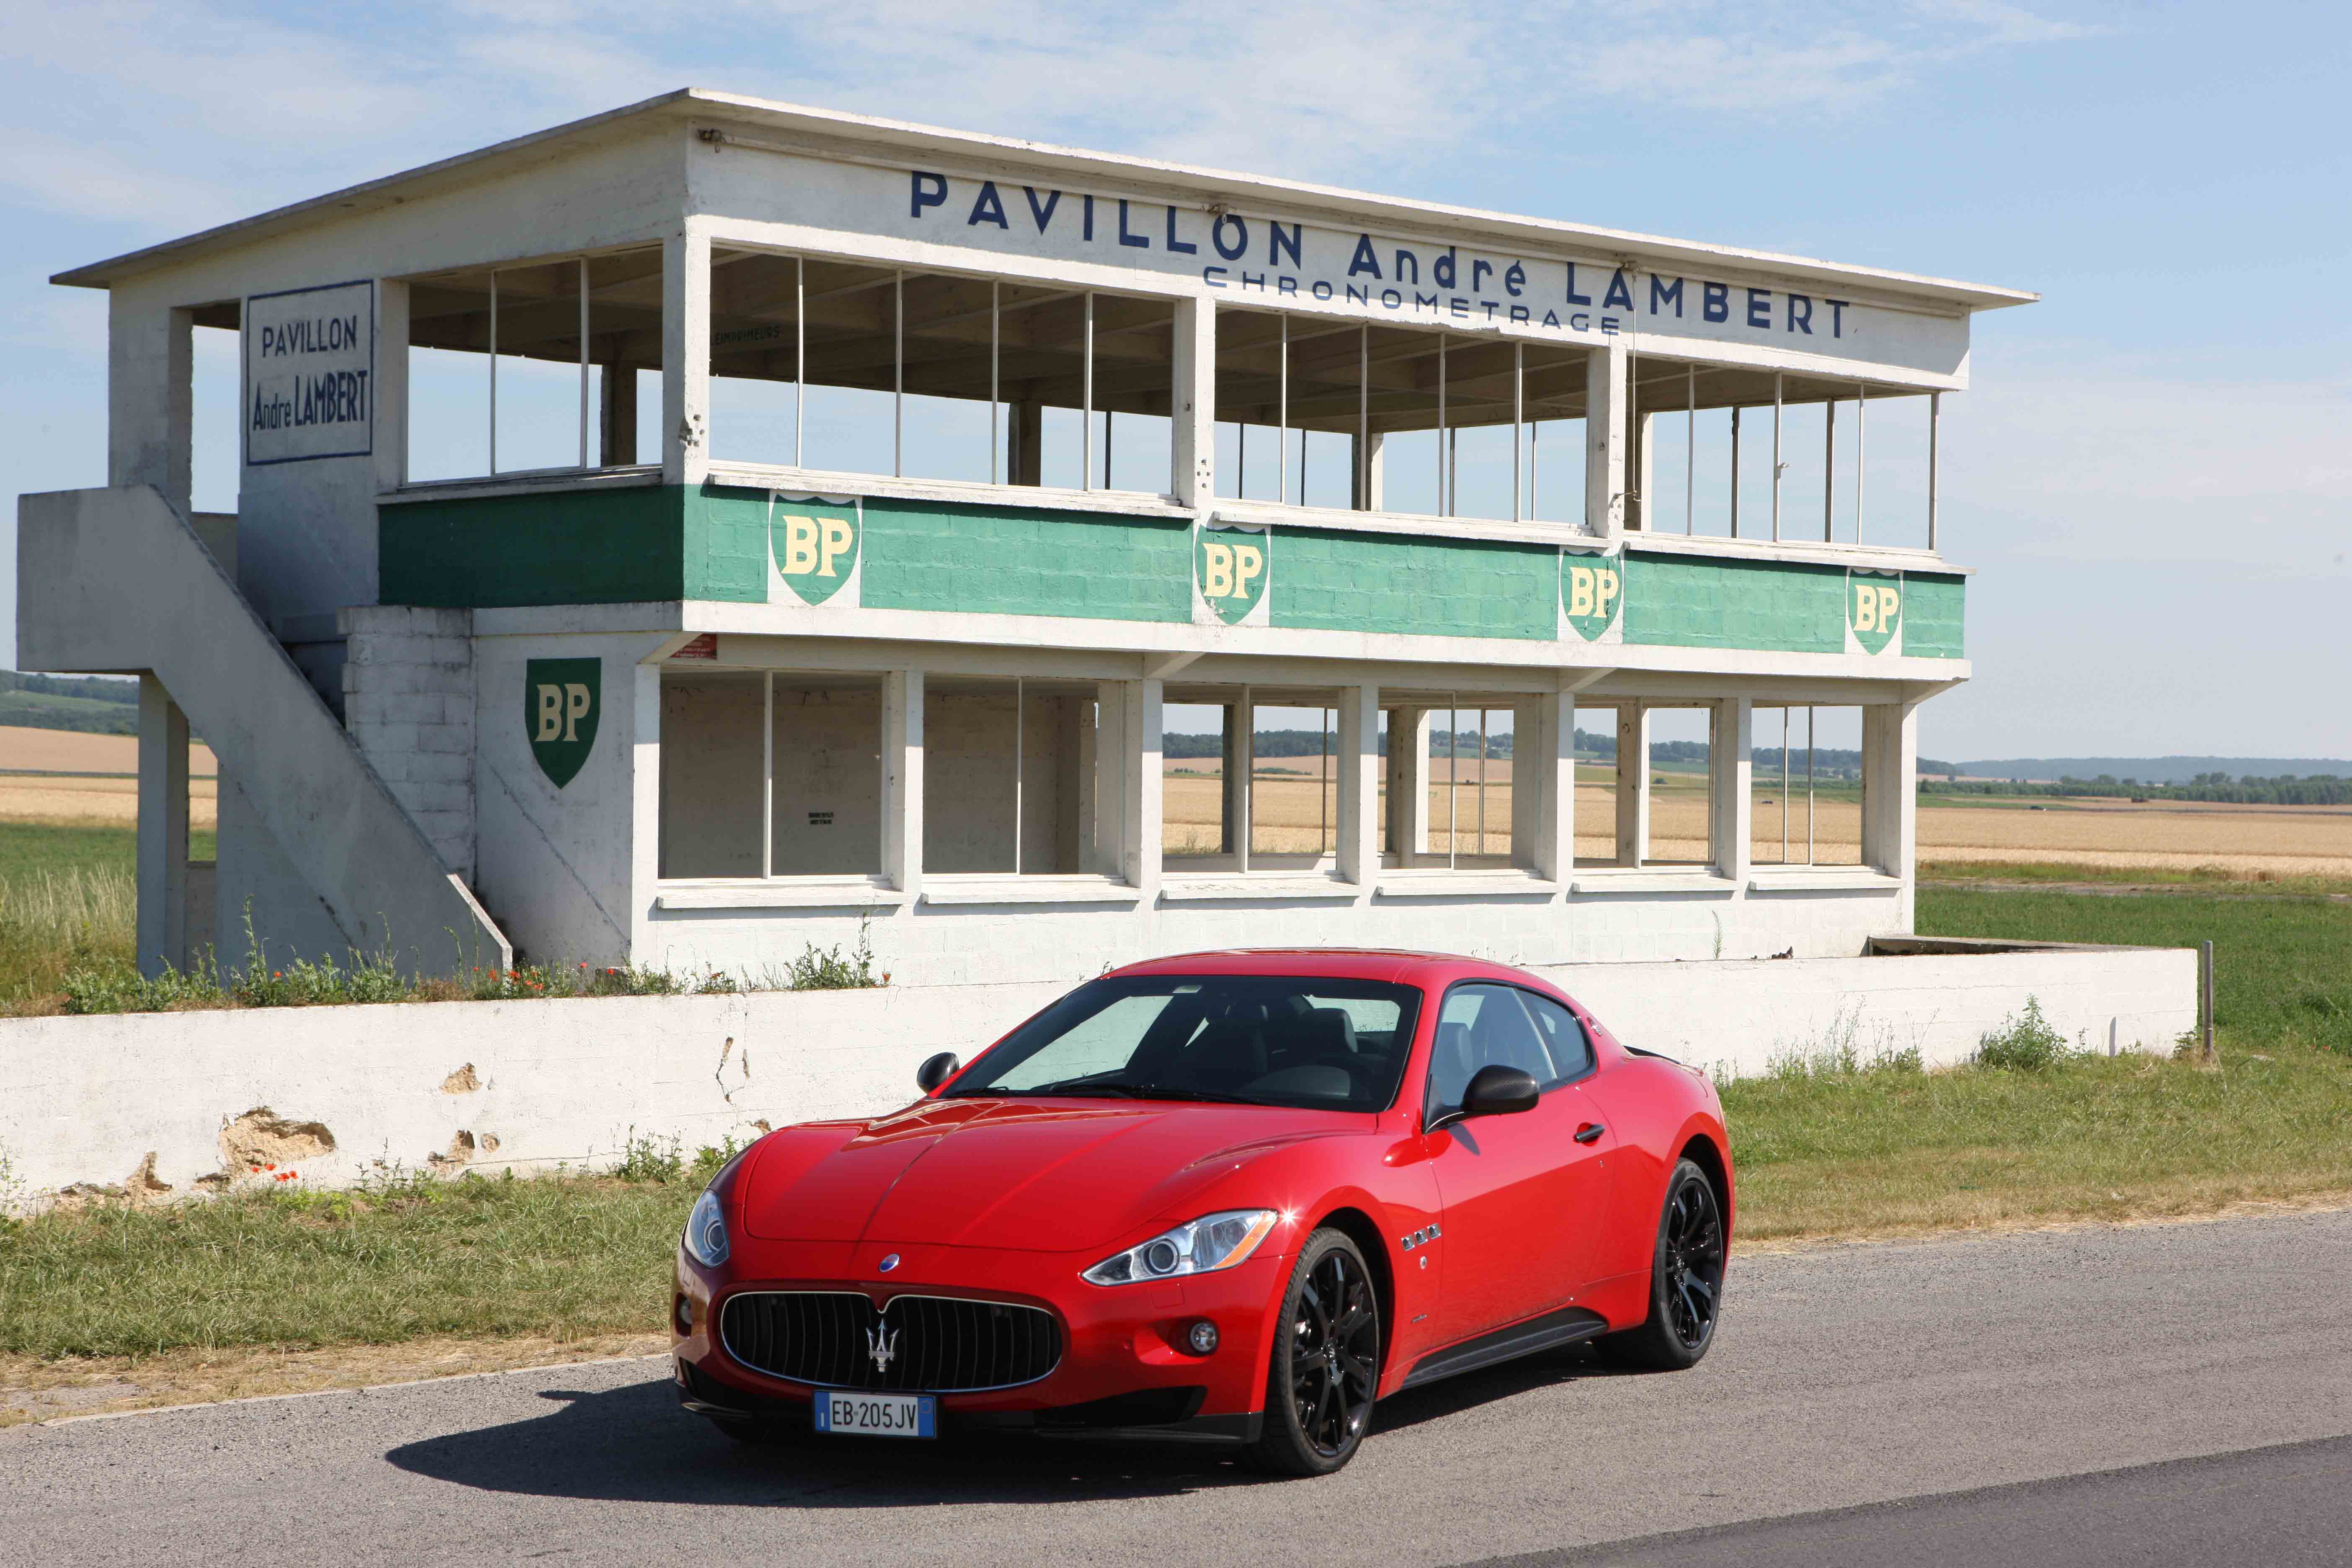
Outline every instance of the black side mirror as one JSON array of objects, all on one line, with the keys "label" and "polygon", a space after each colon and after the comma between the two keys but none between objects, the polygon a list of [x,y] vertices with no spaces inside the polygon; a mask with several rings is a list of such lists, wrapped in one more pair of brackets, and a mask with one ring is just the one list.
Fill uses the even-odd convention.
[{"label": "black side mirror", "polygon": [[942,1052],[929,1058],[919,1068],[917,1077],[918,1087],[926,1094],[930,1093],[958,1071],[961,1066],[960,1058],[953,1053]]},{"label": "black side mirror", "polygon": [[1478,1069],[1470,1079],[1464,1097],[1463,1107],[1465,1116],[1475,1116],[1517,1113],[1533,1110],[1538,1102],[1540,1090],[1535,1079],[1524,1070],[1499,1064],[1491,1064]]}]

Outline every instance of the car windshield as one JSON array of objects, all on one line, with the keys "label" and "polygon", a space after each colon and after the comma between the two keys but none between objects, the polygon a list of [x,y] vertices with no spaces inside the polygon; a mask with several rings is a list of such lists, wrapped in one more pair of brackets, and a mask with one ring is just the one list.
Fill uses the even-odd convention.
[{"label": "car windshield", "polygon": [[1394,1099],[1412,1036],[1422,994],[1412,986],[1357,980],[1265,975],[1153,974],[1097,980],[1065,997],[998,1043],[947,1091],[948,1096],[1092,1097],[1238,1103],[1365,1111],[1385,1109]]}]

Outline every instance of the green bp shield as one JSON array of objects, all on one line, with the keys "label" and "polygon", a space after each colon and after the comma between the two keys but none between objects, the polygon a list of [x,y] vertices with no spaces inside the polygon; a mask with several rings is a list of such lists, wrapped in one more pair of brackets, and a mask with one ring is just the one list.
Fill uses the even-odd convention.
[{"label": "green bp shield", "polygon": [[1622,610],[1623,593],[1622,556],[1562,552],[1559,596],[1563,619],[1585,642],[1600,641],[1616,623]]},{"label": "green bp shield", "polygon": [[[795,498],[772,494],[769,527],[771,551],[776,574],[803,603],[813,606],[824,604],[857,580],[862,543],[862,509],[856,501],[817,497]],[[854,605],[857,596],[855,592],[842,603]]]},{"label": "green bp shield", "polygon": [[601,659],[589,658],[528,660],[523,692],[523,719],[534,760],[552,784],[562,789],[581,771],[593,745],[601,710]]},{"label": "green bp shield", "polygon": [[1851,635],[1864,652],[1874,655],[1885,651],[1900,630],[1903,604],[1902,581],[1898,574],[1850,571],[1848,576],[1848,614]]},{"label": "green bp shield", "polygon": [[1195,581],[1200,598],[1218,622],[1233,626],[1250,621],[1264,603],[1271,571],[1271,531],[1261,527],[1209,525],[1200,528],[1195,534]]}]

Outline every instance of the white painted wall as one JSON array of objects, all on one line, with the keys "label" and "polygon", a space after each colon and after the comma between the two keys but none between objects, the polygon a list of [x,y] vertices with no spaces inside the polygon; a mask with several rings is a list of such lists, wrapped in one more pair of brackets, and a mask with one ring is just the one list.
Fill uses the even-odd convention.
[{"label": "white painted wall", "polygon": [[[0,1146],[27,1199],[74,1183],[121,1184],[152,1152],[156,1174],[179,1194],[222,1167],[221,1129],[255,1108],[329,1129],[335,1150],[295,1167],[307,1184],[344,1184],[383,1162],[415,1170],[472,1148],[463,1163],[488,1170],[611,1163],[631,1134],[681,1141],[687,1150],[801,1120],[880,1113],[912,1100],[914,1067],[937,1049],[969,1054],[1063,993],[1062,982],[997,982],[863,991],[0,1020]],[[2164,1051],[2194,1023],[2196,955],[2189,951],[2095,949],[1972,955],[1715,963],[1546,966],[1539,971],[1584,1001],[1627,1043],[1750,1074],[1784,1051],[1816,1049],[1849,1026],[1865,1056],[1877,1043],[1916,1047],[1930,1065],[1957,1061],[2032,994],[2060,1031],[2104,1050],[2111,1019],[2124,1047]],[[1045,915],[1022,929],[1049,934],[1056,921]],[[449,1087],[466,1068],[479,1088]]]}]

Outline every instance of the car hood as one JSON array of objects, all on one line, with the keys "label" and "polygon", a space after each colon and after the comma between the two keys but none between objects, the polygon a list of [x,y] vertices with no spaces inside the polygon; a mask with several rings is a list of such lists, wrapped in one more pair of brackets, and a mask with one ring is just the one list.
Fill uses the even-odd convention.
[{"label": "car hood", "polygon": [[1306,1140],[1363,1132],[1370,1119],[1356,1114],[1234,1106],[961,1099],[921,1102],[907,1110],[868,1122],[820,1123],[782,1130],[764,1140],[740,1179],[742,1225],[749,1235],[765,1239],[950,1245],[1058,1252],[1108,1245],[1257,1157]]}]

